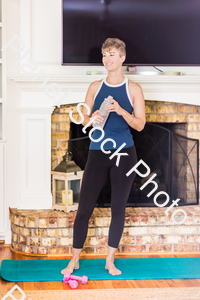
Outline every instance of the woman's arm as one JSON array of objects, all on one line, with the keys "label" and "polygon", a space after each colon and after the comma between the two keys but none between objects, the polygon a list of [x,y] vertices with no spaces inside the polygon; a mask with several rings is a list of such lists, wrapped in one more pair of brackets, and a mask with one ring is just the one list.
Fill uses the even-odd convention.
[{"label": "woman's arm", "polygon": [[139,84],[131,82],[129,85],[129,87],[130,95],[133,100],[134,116],[130,114],[125,110],[123,109],[122,115],[123,117],[130,126],[138,131],[144,130],[143,129],[144,127],[146,122],[145,109],[145,102],[143,92],[141,87]]},{"label": "woman's arm", "polygon": [[[85,100],[85,104],[90,108],[90,115],[87,114],[87,109],[84,105],[82,113],[84,117],[84,120],[82,124],[84,126],[90,121],[90,117],[93,117],[97,115],[99,116],[95,119],[95,122],[99,123],[99,122],[103,121],[103,118],[97,114],[102,111],[98,110],[97,110],[93,113],[92,114],[94,103],[94,97],[98,89],[100,82],[98,81],[94,81],[96,82],[91,83],[86,94]],[[92,124],[89,125],[92,126]]]},{"label": "woman's arm", "polygon": [[131,98],[133,102],[134,114],[134,116],[122,108],[116,100],[112,99],[113,103],[115,104],[107,105],[106,109],[111,112],[115,112],[119,115],[121,115],[130,126],[138,131],[142,131],[144,127],[146,122],[145,109],[145,102],[142,89],[140,85],[136,83],[129,81],[130,82],[129,86],[129,90]]}]

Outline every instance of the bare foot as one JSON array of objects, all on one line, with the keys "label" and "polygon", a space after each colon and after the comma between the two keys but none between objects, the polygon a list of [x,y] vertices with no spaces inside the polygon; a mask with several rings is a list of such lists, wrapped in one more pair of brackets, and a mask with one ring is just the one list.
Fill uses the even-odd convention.
[{"label": "bare foot", "polygon": [[66,274],[64,273],[69,272],[70,274],[73,273],[74,269],[79,269],[79,261],[75,263],[73,260],[70,260],[70,261],[67,267],[61,271],[61,274]]},{"label": "bare foot", "polygon": [[122,272],[118,269],[115,267],[114,263],[110,262],[108,263],[106,262],[105,270],[106,269],[107,269],[111,275],[120,275]]}]

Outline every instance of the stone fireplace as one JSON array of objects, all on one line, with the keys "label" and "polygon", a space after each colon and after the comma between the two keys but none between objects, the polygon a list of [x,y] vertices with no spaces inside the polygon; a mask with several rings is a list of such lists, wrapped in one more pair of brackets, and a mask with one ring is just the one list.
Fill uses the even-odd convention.
[{"label": "stone fireplace", "polygon": [[[51,210],[50,183],[50,171],[49,162],[51,156],[51,171],[59,164],[68,147],[70,127],[69,111],[73,108],[75,118],[79,121],[79,116],[76,112],[76,104],[84,101],[85,93],[90,82],[101,79],[103,76],[94,76],[58,74],[50,76],[50,83],[58,83],[67,94],[65,103],[69,103],[53,109],[54,102],[44,97],[45,87],[41,91],[39,86],[45,78],[37,78],[36,82],[26,76],[10,74],[9,78],[14,80],[22,92],[22,99],[19,108],[21,143],[21,172],[18,177],[22,183],[19,195],[18,208],[10,208],[10,216],[12,235],[11,249],[32,255],[45,255],[64,254],[72,252],[73,223],[77,212],[65,213]],[[127,253],[136,252],[166,252],[199,251],[200,237],[200,205],[191,205],[183,208],[187,213],[187,219],[183,225],[175,225],[170,218],[175,208],[173,208],[167,217],[164,212],[166,208],[150,207],[127,207],[126,210],[124,231],[117,252]],[[191,75],[186,76],[130,76],[131,80],[139,83],[143,88],[145,98],[147,122],[157,124],[173,124],[176,132],[189,138],[200,139],[200,108],[197,104],[199,97],[199,77]],[[89,221],[88,235],[83,249],[83,253],[107,253],[108,232],[111,219],[111,212],[109,207],[96,207]],[[193,175],[188,170],[186,174],[187,188],[187,197],[192,203],[196,196],[193,185]],[[35,153],[41,153],[40,161],[35,160]],[[180,215],[176,214],[176,220],[180,220]]]},{"label": "stone fireplace", "polygon": [[[199,118],[200,106],[189,105],[169,102],[153,101],[146,100],[145,104],[147,122],[143,131],[139,133],[130,127],[137,151],[138,160],[143,159],[151,169],[151,171],[156,173],[158,177],[155,179],[158,183],[158,188],[157,192],[162,191],[167,192],[171,199],[167,205],[171,204],[172,199],[180,198],[179,205],[199,204],[199,186],[198,173],[199,163],[198,156],[199,148],[198,141],[200,137],[199,131],[200,127],[200,120]],[[69,146],[74,156],[74,161],[84,170],[87,159],[90,139],[86,138],[91,127],[90,126],[86,135],[82,131],[83,125],[78,125],[72,122],[69,117],[69,111],[73,109],[73,118],[79,122],[80,117],[76,109],[76,105],[66,105],[55,109],[52,115],[52,170],[59,163]],[[146,196],[153,188],[151,184],[143,191],[139,189],[145,181],[137,174],[132,187],[131,194],[127,202],[127,206],[137,207],[135,206],[143,207],[156,206],[153,201],[154,194],[149,197]],[[110,207],[110,181],[108,180],[99,197],[96,206]],[[164,196],[157,201],[163,203],[166,198]],[[70,139],[70,147],[68,144],[68,139]]]}]

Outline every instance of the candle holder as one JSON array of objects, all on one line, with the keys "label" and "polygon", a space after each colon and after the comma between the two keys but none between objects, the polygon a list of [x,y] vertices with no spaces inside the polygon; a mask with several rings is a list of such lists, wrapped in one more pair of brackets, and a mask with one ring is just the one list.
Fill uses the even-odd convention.
[{"label": "candle holder", "polygon": [[67,151],[59,165],[52,171],[51,170],[53,185],[53,202],[52,209],[67,212],[74,211],[78,209],[78,202],[80,191],[83,173],[84,171],[78,166],[76,164],[72,159],[72,153],[69,151]]}]

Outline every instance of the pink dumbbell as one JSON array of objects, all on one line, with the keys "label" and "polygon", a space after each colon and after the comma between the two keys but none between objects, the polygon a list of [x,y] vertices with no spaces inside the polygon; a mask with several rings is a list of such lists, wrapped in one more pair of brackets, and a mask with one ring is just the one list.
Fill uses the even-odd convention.
[{"label": "pink dumbbell", "polygon": [[67,280],[65,279],[67,278],[64,278],[64,282],[67,284],[69,284],[72,289],[76,289],[78,286],[78,282],[75,280],[69,280],[71,279]]},{"label": "pink dumbbell", "polygon": [[64,275],[64,282],[65,280],[67,281],[71,279],[74,280],[80,281],[83,283],[81,284],[86,284],[88,280],[88,277],[86,276],[82,276],[82,277],[74,275],[72,275],[68,272],[67,271]]}]

